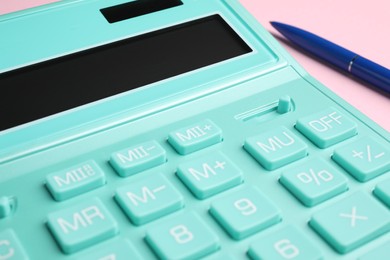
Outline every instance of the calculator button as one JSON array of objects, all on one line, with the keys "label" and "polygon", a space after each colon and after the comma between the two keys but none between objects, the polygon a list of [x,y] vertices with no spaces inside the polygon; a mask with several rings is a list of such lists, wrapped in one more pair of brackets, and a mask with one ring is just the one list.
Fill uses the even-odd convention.
[{"label": "calculator button", "polygon": [[0,232],[0,259],[3,260],[27,260],[28,258],[18,238],[15,233],[12,229],[7,229],[5,230]]},{"label": "calculator button", "polygon": [[137,225],[141,225],[156,219],[173,212],[183,207],[184,205],[182,196],[169,182],[162,174],[156,174],[137,182],[134,182],[126,186],[117,189],[115,197],[116,200],[122,209],[133,223]]},{"label": "calculator button", "polygon": [[307,145],[288,129],[284,127],[279,127],[274,130],[255,136],[247,138],[244,145],[244,149],[260,163],[266,170],[273,170],[307,156]]},{"label": "calculator button", "polygon": [[220,152],[216,152],[216,153],[201,157],[195,160],[179,165],[177,172],[177,175],[190,190],[198,199],[204,199],[242,183],[243,179],[242,173],[225,155]]},{"label": "calculator button", "polygon": [[376,196],[378,198],[385,204],[389,207],[390,207],[390,178],[377,184],[374,190],[374,193]]},{"label": "calculator button", "polygon": [[154,251],[159,258],[166,259],[198,259],[218,250],[219,248],[219,239],[207,225],[203,221],[200,217],[193,213],[183,213],[163,222],[160,222],[149,229],[146,233],[146,241]]},{"label": "calculator button", "polygon": [[325,161],[321,159],[313,159],[303,165],[295,168],[290,169],[282,174],[279,181],[284,186],[297,198],[305,205],[311,207],[331,198],[347,190],[348,188],[346,177],[335,168]]},{"label": "calculator button", "polygon": [[73,253],[80,250],[109,238],[115,236],[118,232],[117,224],[113,218],[98,198],[84,202],[80,203],[75,206],[49,214],[47,225],[64,253]]},{"label": "calculator button", "polygon": [[389,259],[390,253],[389,248],[390,250],[390,241],[387,241],[387,242],[376,248],[358,258],[358,260],[372,260]]},{"label": "calculator button", "polygon": [[104,173],[96,163],[92,160],[85,162],[57,172],[50,174],[46,177],[46,186],[51,194],[55,200],[60,201],[68,199],[104,185],[106,181]]},{"label": "calculator button", "polygon": [[251,187],[247,187],[244,189],[236,192],[215,201],[211,204],[210,213],[217,221],[229,234],[233,238],[237,240],[242,239],[271,226],[281,221],[281,217],[280,210],[265,196],[256,188]]},{"label": "calculator button", "polygon": [[165,163],[167,159],[166,156],[166,151],[155,141],[149,141],[122,150],[114,153],[111,156],[110,163],[116,171],[121,177],[126,177],[159,165]]},{"label": "calculator button", "polygon": [[330,108],[321,112],[302,118],[298,120],[295,127],[298,130],[316,145],[320,148],[326,148],[330,146],[340,142],[357,134],[357,130],[356,125],[354,122],[334,108]]},{"label": "calculator button", "polygon": [[315,260],[323,259],[322,253],[318,247],[314,244],[311,241],[302,231],[293,226],[287,226],[256,241],[251,245],[249,249],[248,254],[252,259],[264,259],[283,260],[287,259],[302,260],[310,259]]},{"label": "calculator button", "polygon": [[390,212],[377,201],[368,195],[362,192],[357,192],[352,195],[328,207],[321,210],[313,215],[309,223],[311,227],[339,253],[346,253],[374,239],[390,230]]},{"label": "calculator button", "polygon": [[129,260],[127,259],[136,260],[141,260],[143,259],[134,247],[130,242],[124,239],[119,239],[107,241],[106,243],[100,244],[85,251],[79,253],[74,259],[81,260]]},{"label": "calculator button", "polygon": [[168,141],[177,152],[182,155],[185,155],[202,149],[218,143],[222,141],[222,130],[210,120],[206,119],[195,124],[190,125],[180,129],[174,131],[170,133],[168,137]]},{"label": "calculator button", "polygon": [[386,172],[390,171],[390,151],[384,146],[379,143],[368,137],[364,137],[359,140],[337,149],[334,152],[332,159],[359,181],[364,182],[374,178]]}]

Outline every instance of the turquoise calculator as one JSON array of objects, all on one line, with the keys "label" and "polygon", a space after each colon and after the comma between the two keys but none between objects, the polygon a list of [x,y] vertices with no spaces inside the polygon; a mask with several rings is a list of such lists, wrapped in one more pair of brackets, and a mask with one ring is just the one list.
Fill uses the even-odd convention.
[{"label": "turquoise calculator", "polygon": [[306,260],[325,259],[390,260],[390,134],[312,78],[236,0],[66,0],[34,8],[0,16],[0,260],[78,260],[199,259],[214,260],[243,259],[302,259]]}]

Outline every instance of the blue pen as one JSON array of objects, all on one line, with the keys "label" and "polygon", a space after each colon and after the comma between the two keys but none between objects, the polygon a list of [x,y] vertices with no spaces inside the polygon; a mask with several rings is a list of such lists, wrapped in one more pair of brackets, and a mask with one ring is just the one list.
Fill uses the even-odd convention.
[{"label": "blue pen", "polygon": [[318,36],[304,30],[285,24],[277,22],[271,22],[272,26],[290,41],[317,57],[318,57],[364,81],[382,90],[387,93],[390,93],[390,70],[359,55],[340,46]]}]

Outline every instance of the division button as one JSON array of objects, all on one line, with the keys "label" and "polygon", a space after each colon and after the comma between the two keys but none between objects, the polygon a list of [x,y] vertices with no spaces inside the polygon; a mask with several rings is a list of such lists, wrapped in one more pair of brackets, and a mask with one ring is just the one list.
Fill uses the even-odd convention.
[{"label": "division button", "polygon": [[168,141],[170,144],[179,154],[184,155],[197,151],[218,143],[222,141],[222,130],[210,120],[207,119],[171,132],[168,137]]}]

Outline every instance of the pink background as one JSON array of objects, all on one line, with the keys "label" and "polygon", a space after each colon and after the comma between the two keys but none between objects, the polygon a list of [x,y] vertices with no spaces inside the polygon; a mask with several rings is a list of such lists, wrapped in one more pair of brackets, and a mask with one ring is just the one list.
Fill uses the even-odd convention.
[{"label": "pink background", "polygon": [[[278,21],[297,26],[317,34],[349,49],[390,69],[390,35],[389,31],[390,19],[390,2],[386,0],[372,0],[368,1],[350,0],[324,0],[320,1],[308,0],[239,0],[269,31],[278,35],[274,29],[269,25],[269,21]],[[280,42],[309,73],[376,122],[390,132],[390,96],[385,96],[357,81],[301,53],[287,44]],[[12,12],[17,10],[56,1],[54,0],[0,0],[0,14]]]}]

